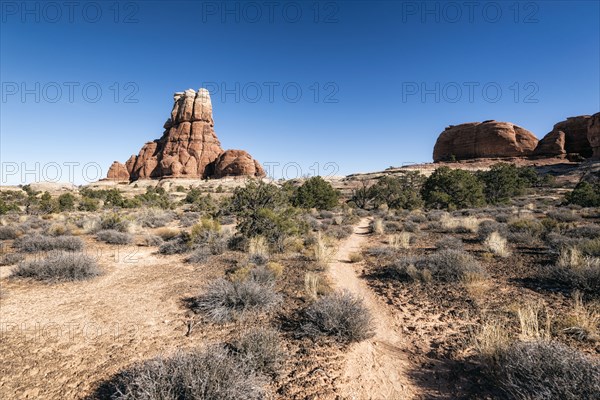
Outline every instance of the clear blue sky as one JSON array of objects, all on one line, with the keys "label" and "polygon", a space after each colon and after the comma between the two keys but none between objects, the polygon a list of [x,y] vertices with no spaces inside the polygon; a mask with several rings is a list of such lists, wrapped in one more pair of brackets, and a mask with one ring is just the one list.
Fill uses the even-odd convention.
[{"label": "clear blue sky", "polygon": [[[340,174],[378,170],[403,163],[429,161],[437,135],[449,124],[492,119],[515,122],[542,137],[555,123],[569,116],[600,112],[600,10],[598,1],[480,2],[447,2],[355,1],[321,2],[121,1],[80,2],[71,9],[67,2],[26,2],[2,2],[0,66],[2,86],[0,152],[4,184],[54,177],[56,167],[43,167],[55,161],[61,168],[61,180],[68,180],[66,163],[74,162],[75,183],[82,183],[82,167],[89,162],[100,166],[104,174],[113,160],[125,161],[146,142],[160,137],[172,105],[172,93],[212,84],[215,128],[224,148],[244,148],[261,162],[298,163],[304,174],[315,174],[309,166],[319,163],[323,175],[326,162],[337,163]],[[95,176],[95,167],[88,167],[87,176]],[[93,102],[99,87],[103,95]],[[38,171],[22,176],[23,169]],[[223,86],[232,92],[222,97]],[[294,168],[289,168],[288,176],[296,175]],[[303,94],[294,102],[298,88]]]}]

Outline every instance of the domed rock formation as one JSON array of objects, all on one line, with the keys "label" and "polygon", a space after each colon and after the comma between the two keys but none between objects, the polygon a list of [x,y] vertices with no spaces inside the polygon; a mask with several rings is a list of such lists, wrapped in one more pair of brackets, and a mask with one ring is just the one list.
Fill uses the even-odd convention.
[{"label": "domed rock formation", "polygon": [[[215,176],[215,161],[224,152],[216,135],[213,128],[214,124],[212,113],[212,105],[209,93],[206,89],[200,89],[196,91],[189,89],[184,92],[178,92],[174,94],[174,103],[170,117],[164,124],[164,132],[161,138],[145,144],[137,156],[131,156],[124,166],[130,180],[170,177],[197,178],[207,178]],[[244,156],[238,155],[239,160],[230,168],[222,168],[219,177],[244,175],[255,176],[264,176],[264,171],[260,174],[262,167],[248,153],[244,152]],[[119,170],[119,177],[124,176],[120,164],[114,168]],[[232,153],[223,159],[231,160]]]},{"label": "domed rock formation", "polygon": [[266,175],[264,170],[260,164],[249,155],[246,151],[240,150],[228,150],[219,155],[214,164],[214,177],[219,178],[227,176],[237,176],[242,175],[246,176],[263,177]]},{"label": "domed rock formation", "polygon": [[491,121],[467,123],[447,127],[438,138],[435,145],[433,155],[434,162],[483,158],[525,157],[532,154],[538,143],[538,139],[528,130],[508,122]]},{"label": "domed rock formation", "polygon": [[587,137],[593,152],[593,158],[600,159],[600,112],[595,114],[589,119],[588,124],[588,128]]},{"label": "domed rock formation", "polygon": [[593,152],[588,137],[588,123],[591,118],[588,114],[583,116],[570,117],[554,125],[553,130],[544,136],[535,150],[534,156],[543,157],[560,157],[569,154],[577,154],[585,158],[591,157]]},{"label": "domed rock formation", "polygon": [[130,175],[125,165],[115,160],[110,167],[107,174],[107,179],[114,181],[129,181]]}]

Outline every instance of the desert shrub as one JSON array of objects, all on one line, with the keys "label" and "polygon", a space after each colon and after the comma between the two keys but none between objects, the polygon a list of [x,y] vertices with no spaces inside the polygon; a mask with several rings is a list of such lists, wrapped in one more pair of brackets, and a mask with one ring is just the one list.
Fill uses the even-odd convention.
[{"label": "desert shrub", "polygon": [[258,400],[264,398],[264,393],[261,387],[262,381],[237,358],[222,346],[215,345],[201,350],[181,351],[170,357],[160,357],[137,364],[118,374],[110,381],[103,385],[102,392],[109,393],[111,399],[120,400],[159,400],[178,399],[185,400],[189,399],[198,400],[228,400],[232,399],[249,400]]},{"label": "desert shrub", "polygon": [[212,254],[209,248],[203,246],[195,249],[185,261],[189,263],[200,264],[204,263],[209,260],[212,255]]},{"label": "desert shrub", "polygon": [[387,233],[392,233],[402,231],[403,227],[404,226],[400,223],[396,221],[386,221],[384,224],[384,232]]},{"label": "desert shrub", "polygon": [[457,209],[473,207],[477,207],[485,204],[484,187],[483,183],[473,174],[467,171],[445,167],[440,167],[435,170],[433,174],[426,179],[421,190],[421,194],[427,207],[432,208]]},{"label": "desert shrub", "polygon": [[220,223],[215,219],[206,217],[201,219],[200,223],[193,225],[191,232],[192,240],[196,240],[198,237],[200,241],[206,235],[211,232],[219,232],[221,229]]},{"label": "desert shrub", "polygon": [[411,221],[405,221],[403,225],[403,229],[404,231],[414,233],[419,231],[419,226],[418,224]]},{"label": "desert shrub", "polygon": [[263,282],[259,282],[251,278],[250,279],[230,281],[223,279],[218,279],[210,282],[202,293],[194,299],[193,308],[198,311],[204,314],[211,320],[218,323],[222,323],[243,318],[249,313],[264,312],[272,310],[281,300],[281,296],[275,292],[273,281]]},{"label": "desert shrub", "polygon": [[370,229],[372,233],[379,235],[384,234],[384,229],[383,220],[379,218],[376,218],[370,222]]},{"label": "desert shrub", "polygon": [[463,250],[464,248],[464,244],[461,238],[453,236],[446,236],[436,242],[435,245],[436,249],[448,249]]},{"label": "desert shrub", "polygon": [[28,235],[21,237],[14,242],[14,246],[21,251],[26,252],[35,252],[56,250],[77,251],[81,250],[83,247],[83,242],[80,238],[72,236],[62,236],[54,237],[34,234],[32,235]]},{"label": "desert shrub", "polygon": [[578,244],[578,248],[584,255],[596,257],[600,257],[600,238],[596,238],[594,239],[582,241]]},{"label": "desert shrub", "polygon": [[448,282],[457,282],[466,280],[481,279],[486,276],[486,272],[479,262],[468,253],[464,251],[455,249],[441,249],[429,255],[422,257],[408,257],[402,258],[396,261],[390,266],[390,270],[400,279],[409,281],[434,279],[439,281]]},{"label": "desert shrub", "polygon": [[368,249],[366,251],[368,255],[376,257],[389,257],[395,254],[395,250],[393,247],[389,246],[378,246],[376,247],[372,247]]},{"label": "desert shrub", "polygon": [[504,237],[508,236],[508,227],[506,224],[497,222],[492,220],[483,220],[479,225],[477,230],[478,240],[482,242],[488,238],[491,233],[496,232]]},{"label": "desert shrub", "polygon": [[263,265],[267,263],[269,259],[269,251],[268,244],[264,237],[257,236],[252,238],[248,242],[248,257],[250,262],[259,265]]},{"label": "desert shrub", "polygon": [[121,232],[127,232],[130,224],[130,222],[121,216],[117,213],[109,213],[102,216],[99,222],[98,226],[99,230],[113,230]]},{"label": "desert shrub", "polygon": [[600,296],[600,258],[587,256],[582,255],[579,249],[575,248],[564,248],[561,252],[559,257],[556,263],[548,268],[549,277],[558,281],[573,289],[578,289],[591,295],[596,296]]},{"label": "desert shrub", "polygon": [[246,332],[234,340],[232,344],[233,349],[236,355],[243,363],[245,367],[251,370],[270,375],[275,376],[279,374],[287,358],[287,354],[283,346],[280,335],[278,331],[270,328],[255,328]]},{"label": "desert shrub", "polygon": [[491,166],[488,171],[480,172],[478,175],[485,186],[484,192],[487,201],[493,204],[506,203],[511,199],[516,196],[523,194],[525,189],[529,186],[528,180],[524,179],[519,170],[515,165],[506,163],[499,163]]},{"label": "desert shrub", "polygon": [[462,217],[458,217],[447,215],[442,217],[440,223],[442,232],[461,233],[473,233],[478,231],[480,225],[483,221],[477,218],[472,216]]},{"label": "desert shrub", "polygon": [[155,228],[162,227],[173,221],[174,217],[173,212],[150,208],[136,215],[136,220],[144,227]]},{"label": "desert shrub", "polygon": [[0,266],[5,266],[17,264],[25,259],[24,255],[19,253],[7,253],[9,254],[4,254],[0,256]]},{"label": "desert shrub", "polygon": [[365,305],[363,300],[348,292],[343,292],[339,293],[335,293],[321,297],[304,310],[305,322],[302,326],[302,330],[307,334],[314,337],[322,335],[332,336],[341,342],[358,342],[374,336],[374,323],[370,311]]},{"label": "desert shrub", "polygon": [[352,234],[354,230],[353,226],[349,225],[333,225],[329,227],[328,227],[326,231],[327,235],[339,240],[340,239],[344,239],[348,237]]},{"label": "desert shrub", "polygon": [[292,196],[291,201],[294,206],[308,209],[315,208],[318,210],[330,210],[336,206],[337,206],[339,198],[339,192],[333,188],[331,184],[319,176],[315,176],[308,179],[299,187],[295,191]]},{"label": "desert shrub", "polygon": [[142,237],[142,244],[146,246],[159,246],[165,242],[163,240],[160,236],[148,234]]},{"label": "desert shrub", "polygon": [[530,218],[521,218],[513,220],[508,224],[509,232],[508,239],[512,238],[510,234],[518,233],[522,233],[528,235],[531,239],[535,239],[540,237],[544,233],[545,229],[544,225],[539,220]]},{"label": "desert shrub", "polygon": [[121,232],[114,230],[104,230],[97,232],[96,237],[97,239],[106,243],[111,244],[121,245],[130,244],[133,240],[133,236],[127,233]]},{"label": "desert shrub", "polygon": [[31,278],[36,280],[53,282],[56,281],[72,281],[89,279],[101,274],[101,271],[94,259],[81,253],[64,252],[59,251],[50,253],[47,258],[39,260],[25,261],[21,262],[12,272],[12,276],[23,278]]},{"label": "desert shrub", "polygon": [[547,216],[559,222],[573,222],[579,220],[579,216],[571,210],[559,209],[557,210],[551,211],[547,213]]},{"label": "desert shrub", "polygon": [[188,252],[192,249],[192,244],[190,236],[186,233],[181,233],[180,235],[170,240],[165,242],[159,246],[158,253],[165,255],[182,254]]},{"label": "desert shrub", "polygon": [[589,224],[591,225],[585,225],[573,228],[565,232],[566,235],[573,238],[582,238],[593,239],[600,238],[600,225],[595,225]]},{"label": "desert shrub", "polygon": [[71,234],[71,228],[69,224],[64,222],[59,222],[55,223],[51,224],[53,225],[48,226],[45,232],[46,235],[55,236],[59,236]]},{"label": "desert shrub", "polygon": [[427,219],[432,222],[437,222],[441,221],[444,216],[448,214],[446,211],[438,210],[430,210],[427,214]]},{"label": "desert shrub", "polygon": [[600,362],[576,350],[559,343],[543,341],[515,342],[501,350],[495,365],[495,378],[503,389],[511,398],[536,400],[548,399],[575,400],[600,398]]},{"label": "desert shrub", "polygon": [[210,194],[203,194],[202,190],[198,188],[192,188],[187,194],[183,202],[192,205],[192,209],[197,212],[202,212],[211,214],[215,212],[218,208],[218,204],[212,197]]},{"label": "desert shrub", "polygon": [[201,215],[201,213],[197,212],[186,212],[182,214],[180,218],[180,222],[182,226],[187,227],[192,226],[199,222]]},{"label": "desert shrub", "polygon": [[389,246],[395,250],[402,249],[409,249],[412,241],[413,241],[414,236],[407,232],[401,232],[398,234],[389,235],[387,241]]},{"label": "desert shrub", "polygon": [[568,204],[573,204],[578,205],[584,207],[600,207],[600,182],[591,183],[586,181],[580,181],[577,185],[572,192],[566,195],[565,199]]},{"label": "desert shrub", "polygon": [[16,239],[19,235],[19,231],[16,227],[12,226],[0,226],[0,240],[11,240]]}]

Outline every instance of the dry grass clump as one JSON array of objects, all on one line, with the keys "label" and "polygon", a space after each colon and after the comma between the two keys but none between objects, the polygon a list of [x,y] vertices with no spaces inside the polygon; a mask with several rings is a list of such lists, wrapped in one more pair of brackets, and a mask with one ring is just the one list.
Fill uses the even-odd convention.
[{"label": "dry grass clump", "polygon": [[118,374],[112,381],[105,384],[103,391],[110,394],[110,399],[121,400],[165,400],[169,399],[222,400],[238,399],[243,400],[258,400],[264,398],[263,382],[261,378],[248,368],[236,357],[222,346],[215,345],[201,350],[181,351],[170,357],[160,357],[137,364]]},{"label": "dry grass clump", "polygon": [[600,341],[600,304],[597,303],[585,304],[581,293],[577,291],[573,294],[574,300],[572,313],[564,318],[561,322],[564,327],[561,332],[574,337],[582,341],[587,341],[596,342]]},{"label": "dry grass clump", "polygon": [[510,256],[511,252],[508,246],[508,241],[497,232],[493,232],[485,239],[484,245],[494,254],[500,257],[505,258]]},{"label": "dry grass clump", "polygon": [[80,238],[72,236],[57,236],[59,237],[46,236],[38,234],[31,235],[28,235],[21,237],[14,242],[14,247],[23,252],[36,252],[57,250],[74,251],[78,251],[83,249],[84,243]]},{"label": "dry grass clump", "polygon": [[311,272],[306,272],[304,279],[304,289],[305,293],[309,299],[316,300],[319,295],[323,295],[329,292],[330,288],[322,277],[319,273]]},{"label": "dry grass clump", "polygon": [[261,236],[251,237],[248,243],[248,257],[250,261],[258,265],[263,265],[267,263],[269,259],[269,247],[266,238]]},{"label": "dry grass clump", "polygon": [[472,281],[486,277],[486,272],[479,262],[468,253],[461,250],[447,249],[443,249],[423,257],[407,257],[399,259],[390,266],[391,271],[402,280],[419,281],[429,281],[433,279],[438,281],[449,282],[458,282],[466,280]]},{"label": "dry grass clump", "polygon": [[369,309],[364,304],[363,300],[348,292],[339,292],[321,297],[309,306],[304,312],[306,321],[302,327],[303,332],[311,336],[315,337],[323,335],[331,336],[341,342],[358,342],[371,337],[374,335],[374,322]]},{"label": "dry grass clump", "polygon": [[181,233],[179,229],[166,227],[162,227],[158,229],[156,229],[153,234],[161,238],[162,240],[167,241],[171,240],[175,238]]},{"label": "dry grass clump", "polygon": [[147,234],[142,237],[140,245],[151,247],[159,246],[164,243],[163,239],[159,236],[150,234]]},{"label": "dry grass clump", "polygon": [[363,260],[363,257],[361,253],[359,252],[354,252],[349,255],[349,262],[352,263],[357,263]]},{"label": "dry grass clump", "polygon": [[39,260],[25,261],[21,262],[13,271],[11,276],[22,278],[31,278],[37,280],[51,282],[84,280],[92,278],[101,274],[101,271],[94,259],[82,253],[76,253],[59,251],[50,253],[47,258]]},{"label": "dry grass clump", "polygon": [[245,368],[262,373],[267,375],[276,376],[280,373],[288,355],[283,345],[279,332],[275,329],[269,328],[258,327],[245,332],[239,336],[231,343],[235,354],[242,362]]},{"label": "dry grass clump", "polygon": [[273,280],[269,280],[266,282],[255,275],[250,274],[247,279],[239,279],[232,281],[221,279],[214,280],[208,284],[203,292],[198,296],[194,300],[193,308],[198,311],[204,314],[211,320],[218,323],[223,323],[238,319],[244,318],[247,314],[261,312],[267,312],[273,309],[281,300],[281,296],[275,292]]},{"label": "dry grass clump", "polygon": [[379,218],[377,218],[371,222],[371,232],[378,235],[381,235],[385,232],[384,227],[383,220]]},{"label": "dry grass clump", "polygon": [[326,270],[328,264],[331,260],[335,251],[329,247],[327,243],[325,238],[319,231],[316,236],[315,240],[312,246],[312,253],[311,255],[313,260],[321,270]]},{"label": "dry grass clump", "polygon": [[96,237],[99,240],[109,244],[122,245],[129,244],[133,242],[133,236],[127,233],[121,232],[114,230],[104,230],[97,232]]},{"label": "dry grass clump", "polygon": [[600,258],[587,256],[582,255],[581,251],[577,248],[563,248],[557,261],[554,265],[549,267],[549,276],[573,289],[578,289],[591,295],[596,297],[600,296]]},{"label": "dry grass clump", "polygon": [[552,336],[551,326],[552,324],[552,319],[546,306],[541,303],[527,302],[516,309],[516,312],[520,327],[520,336],[522,340],[540,339],[549,340]]},{"label": "dry grass clump", "polygon": [[409,232],[401,232],[398,234],[389,235],[387,241],[389,246],[396,250],[403,249],[409,249],[410,247],[412,236]]},{"label": "dry grass clump", "polygon": [[443,214],[440,220],[442,230],[445,232],[466,233],[472,233],[477,232],[479,225],[482,221],[475,217],[470,216],[464,217],[454,217],[447,214]]}]

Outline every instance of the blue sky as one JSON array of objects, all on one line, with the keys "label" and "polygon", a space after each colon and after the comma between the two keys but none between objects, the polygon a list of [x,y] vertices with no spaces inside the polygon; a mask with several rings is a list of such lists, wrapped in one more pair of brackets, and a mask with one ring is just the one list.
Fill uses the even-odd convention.
[{"label": "blue sky", "polygon": [[565,117],[600,112],[600,10],[598,1],[487,2],[315,1],[230,2],[212,1],[79,1],[75,7],[66,2],[2,2],[0,62],[2,88],[0,153],[3,185],[43,179],[82,182],[105,172],[113,160],[124,161],[147,141],[161,137],[163,124],[169,115],[173,92],[206,86],[213,92],[215,129],[224,148],[246,149],[262,163],[269,163],[278,178],[287,164],[286,178],[301,174],[315,174],[317,164],[321,174],[372,171],[406,163],[430,161],[435,139],[447,125],[491,119],[514,122],[541,137]]}]

